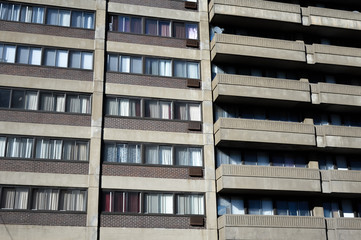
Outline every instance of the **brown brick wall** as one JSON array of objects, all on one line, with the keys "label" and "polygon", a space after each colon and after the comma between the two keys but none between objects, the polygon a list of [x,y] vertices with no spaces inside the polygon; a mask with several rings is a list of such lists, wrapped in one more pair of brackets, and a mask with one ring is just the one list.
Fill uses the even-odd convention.
[{"label": "brown brick wall", "polygon": [[[44,25],[35,24],[18,22],[4,21],[0,21],[0,29],[3,31],[7,31],[25,33],[41,34],[46,35],[58,36],[78,38],[94,39],[95,34],[95,30],[76,28],[62,27],[58,26]],[[51,44],[51,42],[48,43]]]},{"label": "brown brick wall", "polygon": [[102,175],[109,176],[127,176],[138,177],[161,178],[185,179],[204,179],[199,177],[190,177],[188,173],[188,167],[178,167],[158,166],[130,165],[103,163],[102,168]]},{"label": "brown brick wall", "polygon": [[111,0],[108,2],[124,3],[129,4],[146,6],[155,7],[173,9],[180,10],[197,11],[195,10],[186,9],[184,6],[185,2],[178,0]]},{"label": "brown brick wall", "polygon": [[161,228],[184,229],[203,229],[206,227],[194,227],[190,225],[190,217],[186,216],[169,216],[135,215],[127,215],[119,214],[117,215],[113,214],[102,214],[100,220],[100,227],[115,227],[138,228]]},{"label": "brown brick wall", "polygon": [[[189,89],[187,86],[187,79],[168,77],[155,76],[135,74],[118,73],[112,72],[107,72],[106,75],[106,82],[109,83],[113,83],[126,84],[135,85],[150,86],[159,87],[172,88]],[[198,88],[192,88],[195,89],[200,89]]]},{"label": "brown brick wall", "polygon": [[185,133],[189,132],[198,133],[203,133],[200,131],[192,131],[188,130],[188,122],[177,121],[173,120],[174,121],[163,120],[143,119],[131,118],[111,117],[109,116],[104,118],[104,127],[107,128],[129,129],[140,130],[156,131],[175,132],[181,132]]},{"label": "brown brick wall", "polygon": [[35,111],[29,111],[10,109],[7,110],[3,109],[0,112],[0,121],[19,122],[33,123],[44,124],[69,125],[76,126],[91,126],[91,116],[87,115],[64,113],[54,113]]},{"label": "brown brick wall", "polygon": [[72,80],[89,81],[93,81],[93,71],[85,70],[74,69],[64,68],[49,67],[18,64],[12,64],[0,63],[0,73],[3,74],[23,76],[39,77],[48,78],[55,78]]},{"label": "brown brick wall", "polygon": [[88,174],[89,164],[88,162],[69,162],[63,161],[29,160],[4,159],[3,159],[0,159],[0,171],[4,171],[27,172],[47,173],[68,174],[79,174],[84,175]]},{"label": "brown brick wall", "polygon": [[0,211],[0,223],[3,224],[29,225],[36,225],[59,226],[86,226],[86,213],[69,213],[61,212],[63,213],[55,212],[42,212],[28,211],[22,212]]},{"label": "brown brick wall", "polygon": [[125,42],[130,43],[143,44],[161,46],[169,47],[182,48],[187,48],[185,39],[181,39],[166,37],[154,36],[135,34],[126,33],[112,32],[107,32],[108,40],[109,41]]}]

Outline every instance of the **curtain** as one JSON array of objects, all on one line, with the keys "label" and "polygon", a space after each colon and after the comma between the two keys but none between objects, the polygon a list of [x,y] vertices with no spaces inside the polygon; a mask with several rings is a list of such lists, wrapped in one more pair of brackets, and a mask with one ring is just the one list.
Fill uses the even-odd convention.
[{"label": "curtain", "polygon": [[141,74],[143,72],[142,59],[141,57],[131,57],[131,68],[130,72],[133,73],[137,73]]},{"label": "curtain", "polygon": [[146,146],[145,149],[146,159],[146,163],[151,164],[159,164],[158,153],[158,147],[156,146]]},{"label": "curtain", "polygon": [[189,104],[189,120],[192,121],[201,121],[201,109],[199,104]]},{"label": "curtain", "polygon": [[109,53],[108,58],[108,70],[111,71],[118,71],[118,63],[119,57],[116,55],[110,55]]},{"label": "curtain", "polygon": [[54,111],[54,97],[49,93],[41,93],[40,97],[41,105],[41,110],[48,111]]},{"label": "curtain", "polygon": [[130,71],[130,56],[121,56],[119,57],[120,59],[120,68],[119,66],[120,72],[122,72],[129,73]]},{"label": "curtain", "polygon": [[102,199],[103,205],[102,203],[103,209],[103,211],[108,212],[112,212],[112,192],[105,192],[107,193],[103,193],[103,197]]},{"label": "curtain", "polygon": [[158,195],[156,194],[145,194],[145,212],[148,213],[159,213],[160,211],[159,212]]},{"label": "curtain", "polygon": [[34,198],[33,207],[34,210],[58,210],[59,194],[59,190],[47,189],[38,189],[34,191],[35,194]]},{"label": "curtain", "polygon": [[23,138],[8,138],[8,142],[7,155],[9,157],[13,157],[30,158],[32,157],[32,153],[33,139]]},{"label": "curtain", "polygon": [[67,67],[68,65],[68,51],[66,50],[56,50],[56,66],[59,67]]},{"label": "curtain", "polygon": [[10,63],[14,63],[15,61],[15,50],[16,50],[15,46],[7,45],[2,45],[4,46],[3,48],[3,52],[2,61],[5,62]]},{"label": "curtain", "polygon": [[124,212],[125,210],[124,201],[125,201],[124,197],[125,193],[123,192],[113,192],[114,199],[113,204],[113,212]]},{"label": "curtain", "polygon": [[157,20],[155,20],[147,19],[145,25],[146,23],[145,33],[149,35],[158,35],[157,32]]},{"label": "curtain", "polygon": [[118,109],[118,103],[116,98],[108,98],[107,101],[107,114],[112,115],[116,115],[120,114],[118,112],[119,107]]},{"label": "curtain", "polygon": [[86,193],[85,191],[75,190],[69,190],[65,191],[62,191],[61,194],[61,199],[60,208],[61,210],[70,211],[85,211],[86,201]]},{"label": "curtain", "polygon": [[47,19],[46,23],[50,25],[57,25],[58,23],[58,10],[54,9],[52,9],[48,8],[47,11],[47,16],[46,20]]},{"label": "curtain", "polygon": [[162,76],[171,76],[172,72],[171,74],[171,61],[169,60],[160,59],[159,62],[159,75]]},{"label": "curtain", "polygon": [[199,79],[199,64],[197,63],[191,62],[189,62],[187,63],[188,67],[187,77],[190,78],[195,79]]},{"label": "curtain", "polygon": [[67,110],[68,112],[79,113],[81,112],[81,103],[79,97],[74,95],[68,95],[67,98]]},{"label": "curtain", "polygon": [[128,150],[127,144],[117,144],[116,147],[116,151],[117,155],[116,158],[116,162],[123,163],[129,162],[128,161],[127,157],[128,153],[127,154]]},{"label": "curtain", "polygon": [[82,52],[81,55],[81,67],[82,69],[86,69],[91,70],[93,67],[93,53],[87,52]]},{"label": "curtain", "polygon": [[15,198],[15,194],[16,192],[14,188],[4,188],[3,193],[2,199],[2,203],[1,208],[6,209],[12,209],[14,208]]},{"label": "curtain", "polygon": [[185,103],[176,103],[175,106],[175,118],[181,120],[186,120],[188,119],[187,108],[187,104]]},{"label": "curtain", "polygon": [[179,77],[183,78],[187,77],[186,72],[186,62],[184,61],[179,61],[175,60],[174,63],[174,75],[175,77]]},{"label": "curtain", "polygon": [[62,143],[62,141],[60,140],[54,140],[40,139],[42,140],[37,140],[36,155],[37,158],[46,159],[61,159]]},{"label": "curtain", "polygon": [[50,49],[46,49],[45,52],[45,57],[44,55],[45,60],[44,61],[44,65],[49,66],[55,66],[56,62],[55,63],[56,50]]},{"label": "curtain", "polygon": [[55,111],[60,112],[65,112],[65,95],[63,94],[59,95],[61,94],[58,94],[55,96],[56,100],[56,107]]},{"label": "curtain", "polygon": [[131,23],[131,32],[133,33],[140,34],[142,33],[141,22],[141,18],[137,18],[133,17]]},{"label": "curtain", "polygon": [[116,154],[116,146],[113,144],[106,144],[104,148],[104,161],[107,162],[115,162],[117,161]]},{"label": "curtain", "polygon": [[128,197],[128,208],[127,210],[128,212],[139,213],[140,210],[139,205],[140,207],[139,202],[139,198],[140,194],[138,193],[127,193]]},{"label": "curtain", "polygon": [[169,194],[160,194],[159,197],[160,212],[158,213],[172,214],[173,212],[173,195]]},{"label": "curtain", "polygon": [[92,13],[85,13],[87,12],[83,13],[83,26],[81,27],[88,29],[93,29],[94,27],[94,14]]},{"label": "curtain", "polygon": [[170,37],[171,36],[170,33],[170,21],[159,21],[159,35],[162,36]]},{"label": "curtain", "polygon": [[141,156],[140,145],[128,144],[128,162],[131,163],[141,163]]},{"label": "curtain", "polygon": [[190,160],[188,164],[191,166],[202,166],[202,153],[201,148],[189,148],[190,158],[189,158]]},{"label": "curtain", "polygon": [[177,213],[180,214],[191,214],[200,215],[204,214],[204,199],[203,195],[178,195],[177,198]]},{"label": "curtain", "polygon": [[41,48],[30,48],[29,63],[29,64],[34,65],[40,65],[41,63]]},{"label": "curtain", "polygon": [[160,118],[165,119],[171,119],[171,103],[167,102],[159,102],[160,114]]},{"label": "curtain", "polygon": [[184,166],[188,165],[188,152],[186,147],[176,147],[176,161],[177,165],[181,165]]},{"label": "curtain", "polygon": [[69,66],[72,68],[80,68],[81,66],[81,52],[79,51],[72,51],[70,52],[69,61]]},{"label": "curtain", "polygon": [[130,109],[129,102],[130,102],[129,99],[120,99],[119,102],[120,100],[119,106],[120,104],[120,116],[130,116],[129,107]]},{"label": "curtain", "polygon": [[130,107],[129,112],[129,116],[140,116],[140,104],[139,100],[129,100]]},{"label": "curtain", "polygon": [[85,96],[79,96],[80,106],[80,113],[90,113],[90,102],[89,97]]},{"label": "curtain", "polygon": [[159,61],[158,59],[146,58],[146,66],[144,67],[146,67],[145,71],[146,69],[146,74],[156,75],[160,74],[158,72],[158,67]]},{"label": "curtain", "polygon": [[72,11],[71,18],[71,25],[72,27],[76,27],[80,28],[83,27],[82,20],[82,12],[80,11]]},{"label": "curtain", "polygon": [[76,160],[83,161],[87,161],[88,159],[88,144],[85,142],[77,142],[77,153],[75,161]]},{"label": "curtain", "polygon": [[44,20],[44,8],[40,7],[33,7],[33,11],[32,22],[35,23],[43,24]]},{"label": "curtain", "polygon": [[159,118],[159,109],[158,102],[156,101],[147,101],[145,102],[146,110],[146,117],[157,118]]},{"label": "curtain", "polygon": [[18,46],[17,49],[17,54],[16,61],[17,63],[28,64],[29,56],[29,47],[24,47]]},{"label": "curtain", "polygon": [[184,23],[173,23],[173,37],[178,38],[182,38],[182,39],[186,38],[185,30],[185,26]]},{"label": "curtain", "polygon": [[186,24],[186,37],[189,39],[198,39],[198,29],[197,24]]},{"label": "curtain", "polygon": [[76,154],[75,143],[74,141],[64,141],[63,154],[63,159],[66,160],[75,160],[76,158],[75,159]]},{"label": "curtain", "polygon": [[6,139],[5,137],[0,137],[0,157],[4,157],[5,155]]},{"label": "curtain", "polygon": [[29,91],[27,92],[26,93],[26,98],[25,109],[30,110],[37,110],[38,102],[38,96],[37,92]]},{"label": "curtain", "polygon": [[159,163],[163,165],[172,165],[172,147],[168,146],[160,146],[159,149],[159,155],[160,161]]},{"label": "curtain", "polygon": [[119,16],[118,17],[118,28],[117,30],[121,32],[130,32],[130,19],[129,17]]},{"label": "curtain", "polygon": [[58,25],[61,26],[70,26],[70,11],[66,10],[59,10],[59,21]]},{"label": "curtain", "polygon": [[10,4],[4,4],[4,14],[2,19],[4,20],[15,21],[19,21],[20,11],[20,5]]}]

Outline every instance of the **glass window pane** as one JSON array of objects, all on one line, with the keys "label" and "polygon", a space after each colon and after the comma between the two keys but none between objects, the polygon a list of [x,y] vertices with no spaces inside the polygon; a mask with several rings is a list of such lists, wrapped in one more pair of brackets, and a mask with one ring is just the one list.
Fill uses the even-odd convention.
[{"label": "glass window pane", "polygon": [[159,21],[159,35],[162,36],[168,37],[172,36],[170,34],[170,21]]},{"label": "glass window pane", "polygon": [[15,108],[24,109],[25,98],[24,91],[20,91],[16,90],[16,91],[14,90],[12,94],[12,99],[11,104],[12,106],[10,107]]},{"label": "glass window pane", "polygon": [[159,71],[158,73],[159,67],[159,61],[158,59],[146,58],[146,74],[157,75],[159,75]]},{"label": "glass window pane", "polygon": [[15,61],[15,53],[16,47],[14,46],[8,45],[4,45],[3,50],[2,60],[0,61],[8,63],[14,63]]},{"label": "glass window pane", "polygon": [[82,12],[80,11],[72,11],[71,18],[71,25],[72,27],[76,27],[80,28],[83,27],[82,20],[83,16],[82,18]]},{"label": "glass window pane", "polygon": [[132,33],[141,34],[142,32],[141,22],[141,18],[138,18],[132,17],[131,22],[131,31]]},{"label": "glass window pane", "polygon": [[70,11],[66,10],[59,10],[59,26],[70,26]]},{"label": "glass window pane", "polygon": [[37,110],[38,104],[38,92],[34,91],[27,91],[26,94],[26,96],[25,109],[32,110]]},{"label": "glass window pane", "polygon": [[74,68],[80,68],[81,64],[81,52],[79,51],[72,51],[71,53],[70,51],[69,62],[69,67]]},{"label": "glass window pane", "polygon": [[186,24],[186,37],[189,39],[198,39],[198,28],[197,24]]},{"label": "glass window pane", "polygon": [[157,27],[157,25],[158,27],[157,20],[146,19],[145,25],[146,23],[145,32],[146,34],[151,35],[158,35]]},{"label": "glass window pane", "polygon": [[87,29],[93,29],[94,27],[94,14],[92,13],[83,13],[83,27]]},{"label": "glass window pane", "polygon": [[187,77],[190,78],[195,79],[199,79],[199,64],[197,63],[192,62],[188,62],[188,70]]},{"label": "glass window pane", "polygon": [[108,58],[108,71],[118,71],[118,63],[119,57],[116,55],[110,55],[109,53]]},{"label": "glass window pane", "polygon": [[175,77],[179,77],[183,78],[187,77],[187,71],[186,62],[184,61],[175,60],[174,63],[174,75]]},{"label": "glass window pane", "polygon": [[4,157],[5,155],[6,139],[6,137],[0,137],[0,157]]},{"label": "glass window pane", "polygon": [[32,48],[30,49],[29,64],[36,65],[40,65],[41,63],[41,48]]},{"label": "glass window pane", "polygon": [[249,212],[247,212],[251,215],[260,215],[261,213],[261,201],[259,200],[250,200],[248,201],[249,205]]},{"label": "glass window pane", "polygon": [[342,203],[342,207],[343,217],[348,218],[353,218],[354,216],[354,214],[351,201],[349,200],[342,200],[341,205]]},{"label": "glass window pane", "polygon": [[130,71],[130,56],[120,56],[120,72],[124,72],[129,73]]},{"label": "glass window pane", "polygon": [[66,50],[57,50],[56,59],[56,66],[59,67],[67,67],[68,65],[68,51]]},{"label": "glass window pane", "polygon": [[17,55],[16,62],[19,63],[24,64],[28,64],[29,56],[29,47],[25,47],[19,46],[17,48]]},{"label": "glass window pane", "polygon": [[47,66],[55,66],[55,62],[56,50],[50,49],[46,49],[45,51],[45,55],[44,64]]},{"label": "glass window pane", "polygon": [[44,8],[42,7],[33,7],[33,12],[32,21],[33,23],[37,23],[42,24],[44,21]]},{"label": "glass window pane", "polygon": [[87,52],[82,52],[81,59],[81,63],[82,63],[81,67],[82,69],[86,69],[91,70],[93,67],[93,53]]},{"label": "glass window pane", "polygon": [[142,59],[141,57],[131,57],[131,72],[133,73],[137,73],[141,74],[143,72]]},{"label": "glass window pane", "polygon": [[47,11],[47,19],[46,24],[53,25],[58,25],[58,11],[59,10],[55,9],[48,8]]},{"label": "glass window pane", "polygon": [[186,38],[185,27],[184,23],[173,23],[173,37],[178,38]]},{"label": "glass window pane", "polygon": [[199,104],[189,104],[189,116],[190,116],[189,120],[192,121],[201,121],[201,108]]},{"label": "glass window pane", "polygon": [[286,201],[276,201],[277,216],[278,215],[288,215],[288,205]]},{"label": "glass window pane", "polygon": [[10,102],[10,90],[2,89],[0,89],[0,108],[7,108],[11,107],[9,106]]}]

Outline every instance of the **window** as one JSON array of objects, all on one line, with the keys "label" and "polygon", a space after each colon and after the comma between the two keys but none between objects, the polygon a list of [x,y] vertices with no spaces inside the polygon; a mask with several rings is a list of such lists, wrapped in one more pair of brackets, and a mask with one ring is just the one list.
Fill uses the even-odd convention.
[{"label": "window", "polygon": [[146,163],[151,164],[171,165],[173,164],[172,159],[172,147],[170,146],[158,146],[146,145],[145,148],[145,155]]},{"label": "window", "polygon": [[0,157],[4,157],[5,156],[6,142],[6,137],[0,137]]},{"label": "window", "polygon": [[3,188],[2,194],[1,207],[3,209],[27,209],[28,199],[28,193],[29,193],[27,188],[23,188],[17,187],[15,188]]},{"label": "window", "polygon": [[258,199],[253,200],[248,200],[248,205],[249,209],[248,210],[248,214],[253,215],[274,215],[273,213],[273,209],[272,200],[270,199],[265,198],[265,199],[258,200]]},{"label": "window", "polygon": [[1,89],[0,87],[0,108],[9,108],[10,106],[10,97],[11,91],[7,89]]},{"label": "window", "polygon": [[143,71],[142,63],[142,59],[141,57],[127,56],[111,54],[109,54],[108,57],[108,71],[113,71],[127,73],[137,73],[141,74]]},{"label": "window", "polygon": [[90,107],[90,100],[88,96],[76,95],[69,95],[71,94],[67,95],[66,104],[67,104],[66,108],[68,112],[77,113],[90,113],[91,108]]},{"label": "window", "polygon": [[152,194],[148,193],[146,194],[145,195],[145,213],[168,214],[173,214],[173,195],[171,194]]},{"label": "window", "polygon": [[64,140],[63,145],[64,143],[63,152],[63,159],[66,160],[72,160],[87,161],[88,159],[88,144],[87,142],[71,140]]},{"label": "window", "polygon": [[63,141],[62,140],[48,139],[38,139],[36,145],[36,158],[45,159],[61,159]]},{"label": "window", "polygon": [[33,154],[33,145],[34,141],[32,138],[12,137],[8,137],[7,140],[7,144],[6,157],[19,158],[32,158]]},{"label": "window", "polygon": [[104,156],[104,161],[107,162],[128,163],[141,163],[141,148],[139,144],[120,143],[118,144],[107,143],[106,145],[105,143]]},{"label": "window", "polygon": [[35,65],[40,65],[41,63],[41,48],[26,47],[22,46],[18,46],[17,51],[16,63],[26,64]]},{"label": "window", "polygon": [[146,19],[145,22],[145,33],[148,35],[156,35],[168,37],[171,37],[171,30],[170,32],[171,26],[171,22],[166,20],[148,19]]},{"label": "window", "polygon": [[106,192],[104,193],[103,194],[103,209],[101,209],[105,212],[112,212],[131,213],[139,213],[140,211],[140,193],[134,192]]},{"label": "window", "polygon": [[190,62],[182,60],[175,60],[174,63],[174,76],[177,77],[186,78],[199,79],[199,63],[194,62]]},{"label": "window", "polygon": [[201,111],[200,106],[199,104],[181,103],[175,103],[175,119],[184,120],[197,121],[201,121]]},{"label": "window", "polygon": [[86,191],[82,190],[61,190],[59,210],[64,211],[84,211],[86,210],[86,206],[87,198]]},{"label": "window", "polygon": [[66,50],[48,49],[46,49],[44,55],[44,65],[49,66],[63,67],[67,67],[69,65],[67,64],[68,58],[68,51]]},{"label": "window", "polygon": [[202,166],[202,152],[201,148],[185,147],[176,146],[175,148],[176,160],[176,164],[182,166]]},{"label": "window", "polygon": [[0,62],[11,63],[15,63],[15,56],[16,46],[10,45],[0,44]]},{"label": "window", "polygon": [[147,74],[161,76],[172,76],[171,61],[171,60],[164,59],[150,58],[146,58],[145,61],[145,73]]},{"label": "window", "polygon": [[218,215],[231,214],[240,214],[244,215],[245,213],[244,201],[242,198],[238,197],[231,196],[229,197],[219,196],[217,200],[218,202],[218,208],[217,206]]},{"label": "window", "polygon": [[58,210],[59,200],[59,190],[57,189],[35,189],[33,193],[33,202],[32,209],[35,210]]},{"label": "window", "polygon": [[23,5],[21,8],[21,13],[20,20],[21,22],[34,23],[43,24],[44,22],[44,12],[45,8],[41,7],[36,7]]},{"label": "window", "polygon": [[359,199],[354,200],[344,199],[338,199],[340,200],[335,200],[327,202],[326,201],[323,205],[324,212],[324,216],[328,218],[334,218],[341,217],[348,218],[361,217],[361,205]]},{"label": "window", "polygon": [[359,160],[359,156],[347,155],[327,155],[323,156],[319,156],[319,168],[322,170],[361,170],[361,163]]},{"label": "window", "polygon": [[145,103],[145,117],[155,118],[168,119],[172,119],[172,111],[171,102],[162,101],[152,100],[146,100]]},{"label": "window", "polygon": [[45,49],[44,58],[44,65],[47,66],[63,67],[66,68],[66,67],[73,68],[86,69],[91,70],[93,67],[93,53],[87,52],[76,51],[72,51],[56,49]]},{"label": "window", "polygon": [[198,195],[192,194],[194,195],[190,195],[184,194],[186,195],[177,195],[177,214],[182,214],[182,215],[186,214],[197,215],[203,215],[204,213],[204,196],[202,195]]},{"label": "window", "polygon": [[39,94],[35,91],[27,91],[17,90],[13,90],[12,93],[11,104],[11,108],[25,109],[28,110],[36,110],[38,106],[38,98],[37,94]]},{"label": "window", "polygon": [[107,101],[107,111],[106,109],[107,114],[111,115],[122,116],[135,117],[139,117],[140,115],[140,100],[134,99],[114,98],[108,98]]},{"label": "window", "polygon": [[65,10],[49,8],[47,10],[47,20],[46,24],[53,25],[70,27],[70,10]]},{"label": "window", "polygon": [[131,33],[141,34],[142,32],[142,21],[140,17],[119,16],[117,16],[113,15],[113,16],[110,17],[110,21],[109,26],[110,31],[126,32]]},{"label": "window", "polygon": [[276,201],[276,203],[277,215],[281,215],[298,216],[310,216],[310,212],[308,204],[308,202],[304,201],[285,201],[279,200],[281,201]]},{"label": "window", "polygon": [[72,11],[71,20],[71,27],[83,28],[88,29],[93,29],[94,27],[94,15],[93,13],[78,11]]},{"label": "window", "polygon": [[89,52],[71,51],[70,50],[69,61],[69,67],[72,68],[87,69],[91,70],[93,67],[93,54]]},{"label": "window", "polygon": [[45,93],[40,93],[40,110],[47,111],[65,112],[65,94],[50,93],[44,92]]},{"label": "window", "polygon": [[4,3],[0,3],[0,18],[1,20],[14,21],[19,21],[20,11],[20,5],[18,4],[12,4]]}]

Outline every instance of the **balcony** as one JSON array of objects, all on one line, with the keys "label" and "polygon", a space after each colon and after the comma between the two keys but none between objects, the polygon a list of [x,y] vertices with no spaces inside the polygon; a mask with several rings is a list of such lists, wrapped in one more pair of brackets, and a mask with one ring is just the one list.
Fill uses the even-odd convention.
[{"label": "balcony", "polygon": [[341,239],[354,240],[358,240],[360,239],[361,231],[361,219],[359,218],[333,218],[331,219],[326,219],[327,227],[327,231],[328,239],[331,240]]},{"label": "balcony", "polygon": [[291,4],[280,3],[268,1],[254,0],[212,0],[209,4],[210,13],[209,13],[211,22],[212,21],[216,20],[219,15],[228,15],[242,17],[247,17],[279,21],[294,23],[301,23],[301,10],[299,5]]},{"label": "balcony", "polygon": [[222,165],[216,170],[217,188],[217,192],[225,191],[229,190],[233,192],[237,189],[246,189],[269,190],[294,191],[321,192],[319,169],[298,168],[282,167],[260,166],[230,165]]},{"label": "balcony", "polygon": [[226,118],[219,118],[217,122],[214,124],[215,142],[216,145],[222,144],[226,142],[230,143],[242,141],[247,142],[254,142],[269,143],[284,144],[297,145],[314,146],[316,145],[315,138],[315,132],[313,124],[301,123],[287,122],[263,120],[244,119]]},{"label": "balcony", "polygon": [[263,99],[277,100],[299,102],[310,102],[309,86],[308,82],[295,81],[291,80],[286,80],[274,78],[257,77],[226,74],[217,74],[212,82],[213,96],[214,101],[225,100],[235,101],[239,97],[249,97]]},{"label": "balcony", "polygon": [[284,216],[247,215],[224,215],[218,218],[219,238],[223,240],[227,239],[262,240],[287,240],[291,239],[296,240],[314,239],[321,240],[326,240],[326,227],[324,218],[316,217],[306,217]]},{"label": "balcony", "polygon": [[311,84],[312,98],[312,103],[317,104],[334,104],[341,105],[354,106],[361,107],[361,87],[355,86],[351,86],[338,84],[322,83],[316,84]]},{"label": "balcony", "polygon": [[301,41],[292,41],[280,40],[256,37],[245,36],[225,34],[215,34],[215,35],[211,42],[211,55],[212,61],[224,58],[228,58],[238,56],[242,56],[257,57],[274,59],[279,60],[302,62],[306,62],[305,51],[305,44]]},{"label": "balcony", "polygon": [[346,66],[357,67],[361,67],[361,49],[356,48],[344,47],[326,45],[318,44],[313,44],[311,45],[306,45],[307,59],[307,64],[329,64]]},{"label": "balcony", "polygon": [[[340,170],[321,170],[322,187],[322,191],[325,193],[361,193],[361,171],[356,171],[348,170],[344,171]],[[360,231],[361,229],[361,224],[360,226]]]},{"label": "balcony", "polygon": [[309,26],[311,25],[327,27],[344,28],[344,29],[361,30],[361,17],[360,13],[347,11],[338,10],[330,9],[315,7],[309,7],[305,8],[301,8],[302,14],[302,21],[303,25]]},{"label": "balcony", "polygon": [[315,126],[316,130],[317,140],[317,146],[320,147],[346,148],[361,149],[361,128],[359,127],[336,126],[326,125],[320,126]]}]

